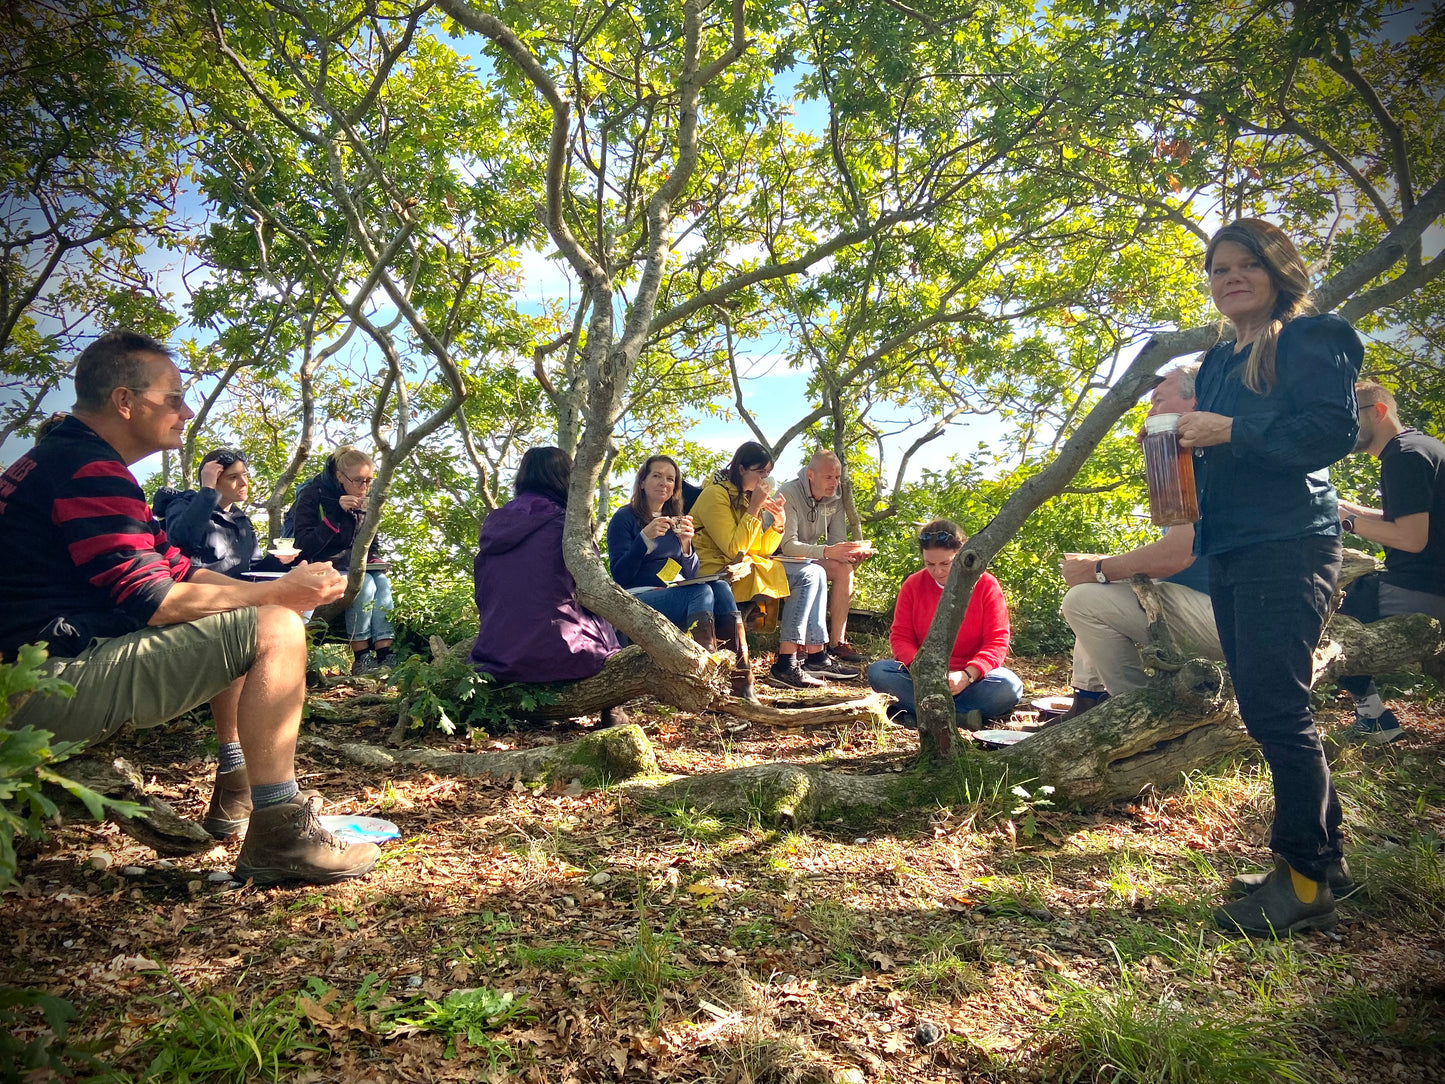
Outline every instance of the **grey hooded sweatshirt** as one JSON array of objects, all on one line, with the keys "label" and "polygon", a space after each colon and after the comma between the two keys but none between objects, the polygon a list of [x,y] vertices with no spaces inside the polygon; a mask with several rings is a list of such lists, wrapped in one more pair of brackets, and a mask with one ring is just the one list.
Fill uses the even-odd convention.
[{"label": "grey hooded sweatshirt", "polygon": [[826,545],[848,540],[848,524],[841,497],[841,487],[838,494],[818,500],[812,498],[804,468],[797,477],[784,484],[779,491],[785,502],[786,516],[782,540],[776,552],[788,556],[823,558]]}]

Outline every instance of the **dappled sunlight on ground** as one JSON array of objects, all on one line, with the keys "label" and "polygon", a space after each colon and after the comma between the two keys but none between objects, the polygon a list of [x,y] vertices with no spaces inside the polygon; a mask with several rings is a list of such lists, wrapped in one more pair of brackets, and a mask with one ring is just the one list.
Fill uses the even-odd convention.
[{"label": "dappled sunlight on ground", "polygon": [[[1445,1079],[1436,1036],[1445,1021],[1445,889],[1412,909],[1390,895],[1341,905],[1341,926],[1282,946],[1223,938],[1206,921],[1231,871],[1264,862],[1269,797],[1258,765],[1246,758],[1148,801],[1080,815],[1004,790],[965,804],[787,830],[685,807],[646,811],[615,794],[386,773],[322,760],[310,752],[303,781],[328,796],[327,811],[384,815],[403,832],[369,878],[335,887],[255,890],[225,881],[237,844],[166,863],[107,825],[68,824],[22,863],[22,882],[2,899],[8,946],[0,955],[0,980],[41,987],[87,1010],[79,1034],[105,1038],[106,1057],[140,1077],[160,1047],[126,1049],[182,1007],[180,992],[235,995],[240,1008],[276,1001],[295,1028],[280,1079],[311,1080],[735,1080],[1055,1080],[1083,1061],[1073,1038],[1047,1029],[1066,989],[1118,989],[1122,968],[1134,990],[1285,1035],[1319,1080]],[[702,772],[783,758],[872,773],[909,769],[917,736],[892,724],[781,732],[644,704],[633,709],[669,772]],[[1369,820],[1359,835],[1378,843],[1381,814],[1393,817],[1401,839],[1440,833],[1445,723],[1433,706],[1396,707],[1412,737],[1390,748],[1339,751],[1347,805]],[[115,751],[146,767],[153,790],[198,817],[212,777],[200,720],[120,738]],[[521,1013],[472,1032],[425,1007],[479,986],[512,995]],[[431,744],[459,749],[566,741],[594,725],[584,722],[465,742],[433,734]],[[323,736],[383,744],[395,715],[381,710],[370,723],[308,723]],[[1061,660],[1020,665],[1033,694],[1060,691]],[[1357,1004],[1390,1007],[1375,1024],[1339,1022],[1359,1016]],[[1329,726],[1347,721],[1333,702],[1320,713]],[[339,686],[327,698],[344,704],[351,687]]]}]

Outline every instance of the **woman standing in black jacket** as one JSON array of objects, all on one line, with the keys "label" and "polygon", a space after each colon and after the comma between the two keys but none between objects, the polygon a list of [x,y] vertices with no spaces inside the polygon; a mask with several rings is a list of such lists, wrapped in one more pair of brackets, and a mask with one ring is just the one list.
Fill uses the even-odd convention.
[{"label": "woman standing in black jacket", "polygon": [[[343,447],[329,455],[322,471],[299,489],[295,503],[295,543],[304,561],[330,561],[338,571],[348,572],[356,530],[365,516],[367,499],[374,475],[374,465],[370,457],[355,447]],[[352,674],[362,674],[394,666],[397,660],[392,648],[394,628],[389,618],[393,605],[390,581],[379,558],[379,537],[373,538],[368,555],[368,566],[356,597],[344,618],[354,657]]]},{"label": "woman standing in black jacket", "polygon": [[1312,660],[1341,567],[1340,527],[1328,467],[1351,451],[1357,431],[1354,386],[1364,354],[1360,339],[1339,316],[1312,314],[1308,274],[1294,244],[1279,228],[1259,219],[1241,219],[1217,231],[1206,249],[1205,265],[1213,300],[1237,334],[1208,351],[1196,379],[1197,409],[1179,419],[1180,443],[1193,449],[1200,514],[1194,551],[1209,560],[1210,593],[1221,643],[1242,718],[1270,765],[1276,804],[1271,840],[1276,863],[1271,873],[1236,876],[1229,889],[1244,897],[1214,913],[1220,926],[1266,937],[1332,926],[1336,920],[1334,896],[1354,891],[1342,851],[1340,807],[1310,707]]}]

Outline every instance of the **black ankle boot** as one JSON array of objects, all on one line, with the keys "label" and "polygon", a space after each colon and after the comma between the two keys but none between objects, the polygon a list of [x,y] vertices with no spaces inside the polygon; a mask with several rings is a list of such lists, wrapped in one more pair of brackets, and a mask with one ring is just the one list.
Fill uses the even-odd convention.
[{"label": "black ankle boot", "polygon": [[757,703],[758,699],[754,686],[754,682],[744,624],[741,616],[734,616],[731,622],[725,620],[720,630],[721,634],[719,646],[733,653],[735,657],[735,664],[730,679],[731,691],[735,697]]},{"label": "black ankle boot", "polygon": [[709,652],[715,650],[716,646],[715,621],[713,615],[702,615],[693,626],[691,632],[692,639]]},{"label": "black ankle boot", "polygon": [[783,654],[779,653],[769,672],[770,679],[781,686],[800,689],[806,688],[810,689],[823,687],[826,683],[804,670],[796,654]]},{"label": "black ankle boot", "polygon": [[1276,857],[1275,869],[1256,891],[1214,912],[1214,919],[1221,928],[1232,932],[1236,930],[1256,936],[1278,938],[1291,934],[1333,927],[1337,921],[1334,898],[1328,881],[1304,882],[1312,898],[1302,899],[1294,885],[1294,873],[1285,858]]}]

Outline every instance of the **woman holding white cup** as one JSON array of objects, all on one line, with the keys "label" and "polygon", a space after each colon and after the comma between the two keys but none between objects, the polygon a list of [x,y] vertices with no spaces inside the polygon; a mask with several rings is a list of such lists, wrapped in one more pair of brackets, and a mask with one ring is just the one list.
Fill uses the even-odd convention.
[{"label": "woman holding white cup", "polygon": [[[739,603],[759,597],[786,598],[791,592],[784,565],[772,558],[782,540],[786,517],[784,500],[771,492],[772,455],[760,444],[749,441],[739,446],[727,467],[703,488],[691,510],[697,533],[694,542],[703,575],[734,567],[733,592]],[[788,629],[780,627],[779,653],[770,675],[774,680],[791,687],[815,687],[824,683],[803,673],[797,653],[805,636],[801,627],[826,626],[826,580],[820,567],[809,565],[800,581],[808,590],[798,610],[800,628],[790,636]]]}]

